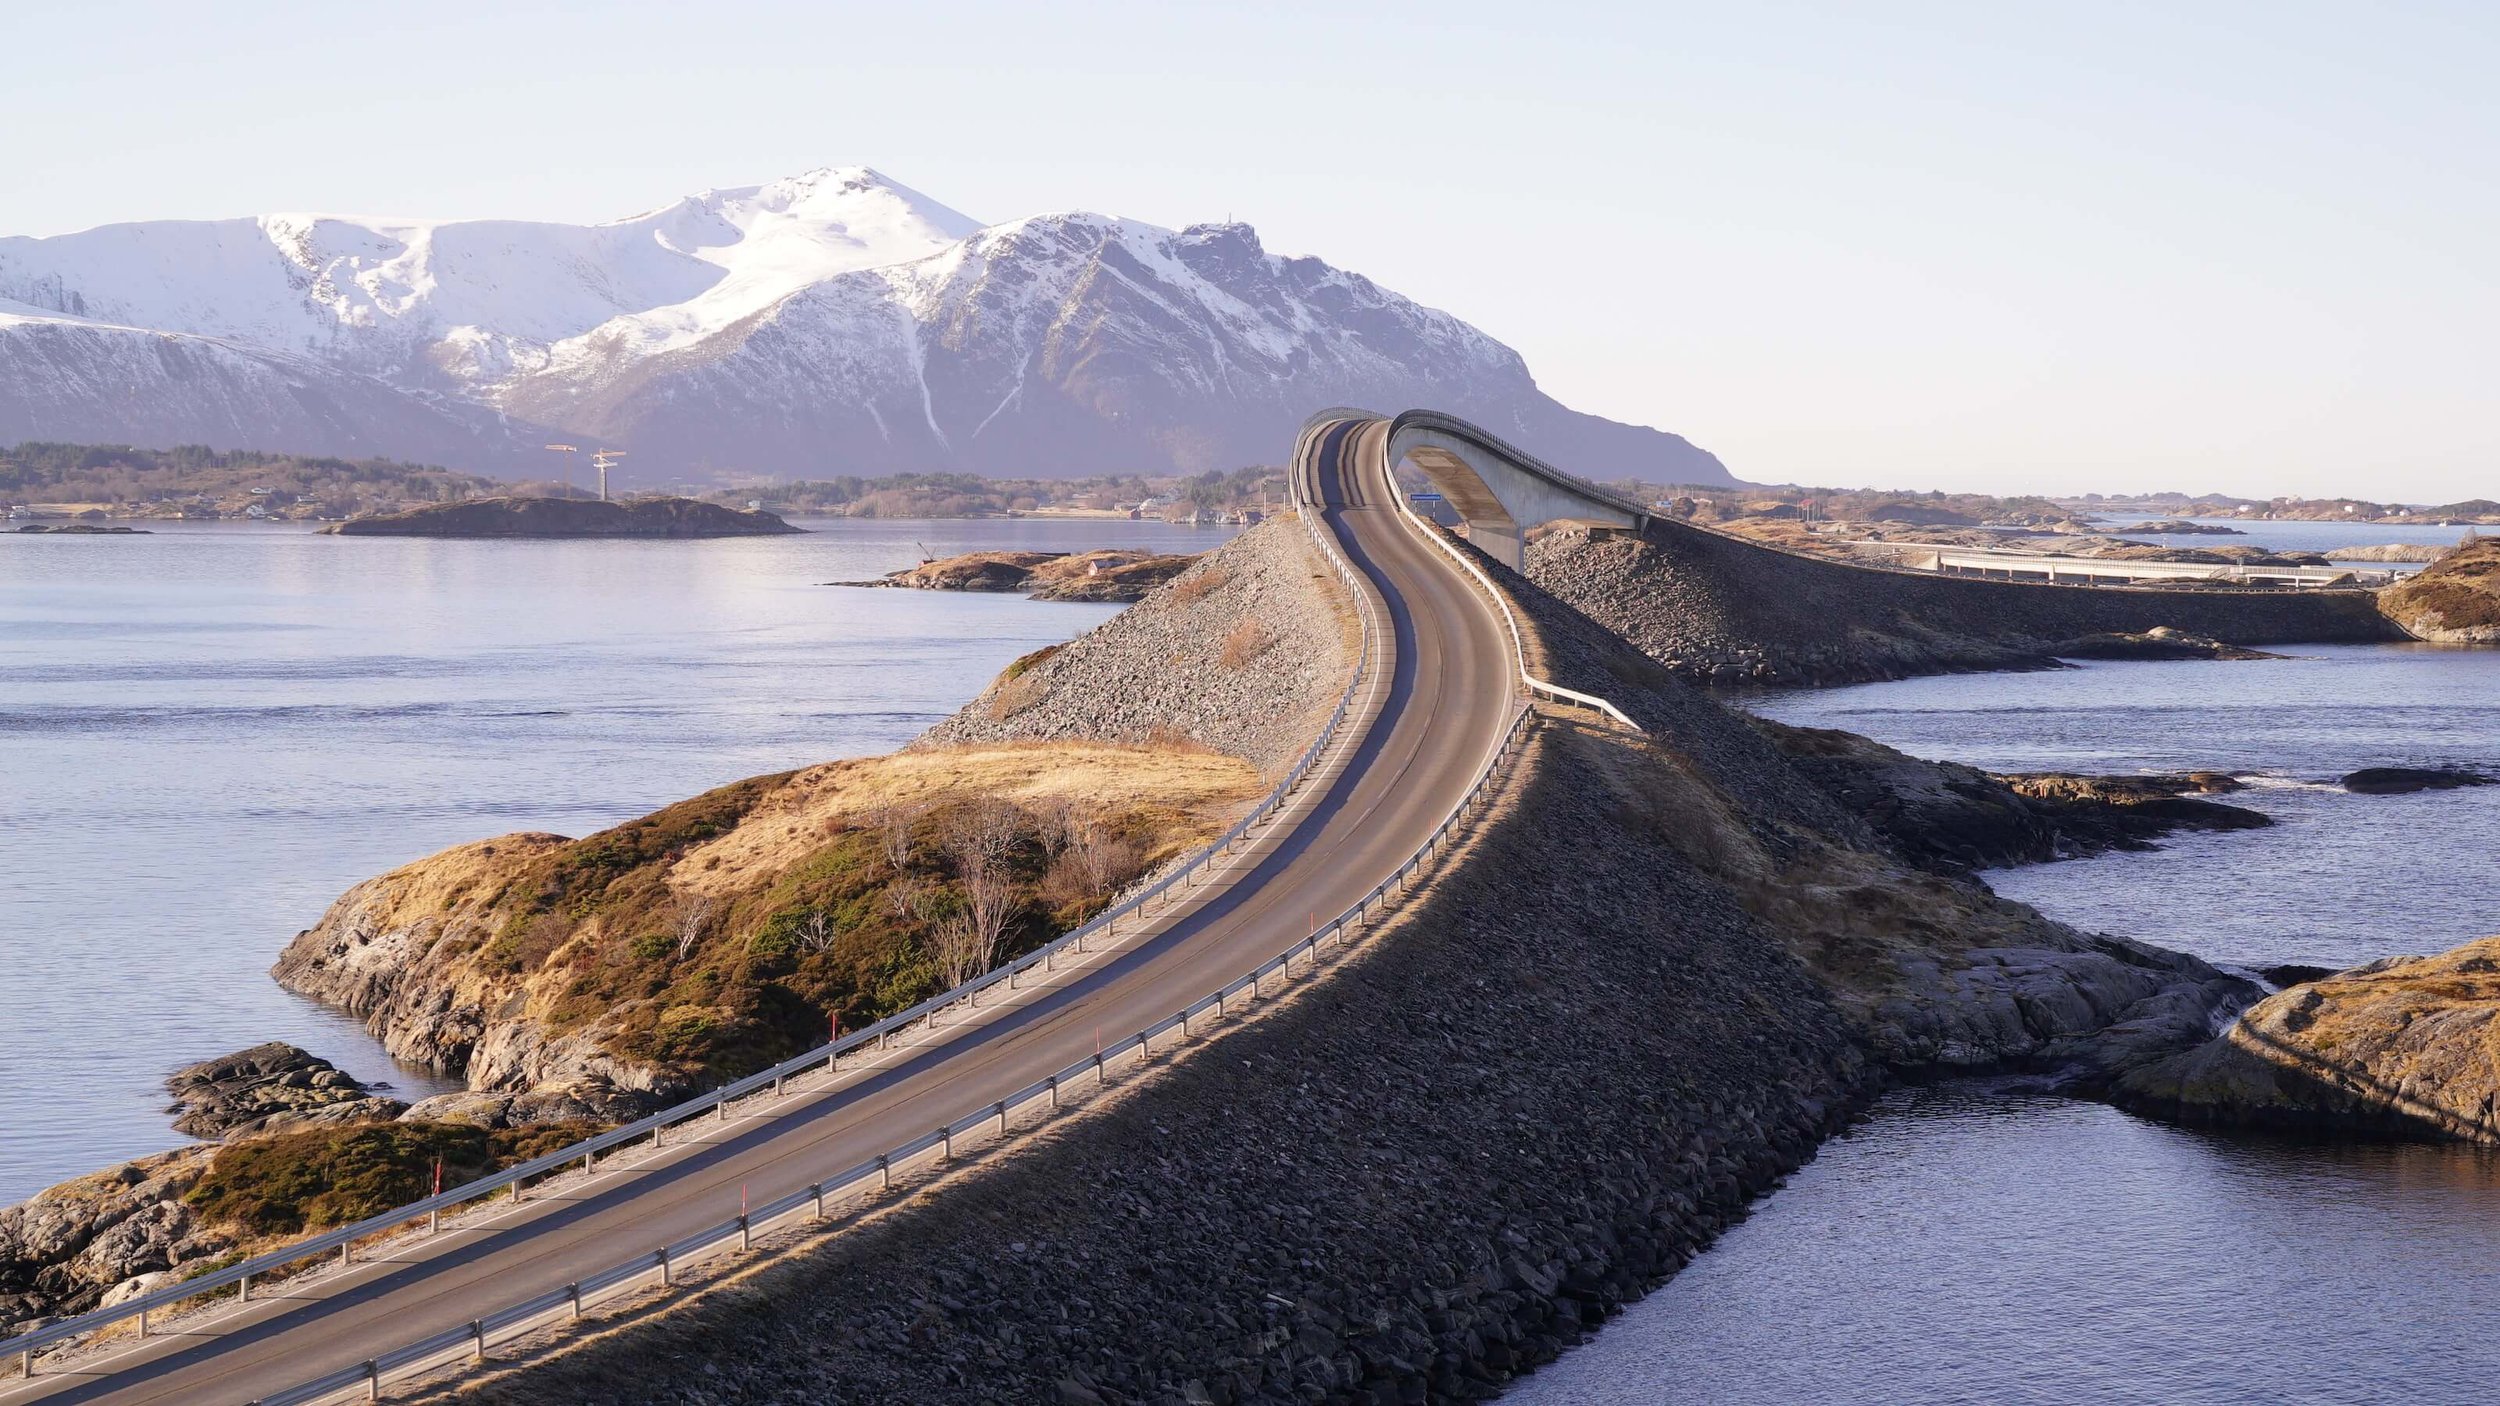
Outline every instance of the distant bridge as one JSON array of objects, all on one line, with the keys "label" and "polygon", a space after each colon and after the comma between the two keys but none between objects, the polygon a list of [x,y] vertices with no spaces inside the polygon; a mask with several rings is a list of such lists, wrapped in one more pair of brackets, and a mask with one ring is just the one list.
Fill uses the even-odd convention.
[{"label": "distant bridge", "polygon": [[1940,545],[1886,542],[1864,544],[1895,550],[1902,564],[1943,574],[2062,584],[2117,585],[2148,582],[2211,581],[2253,586],[2315,588],[2334,585],[2383,584],[2395,578],[2391,572],[2361,572],[2338,566],[2268,566],[2038,555]]}]

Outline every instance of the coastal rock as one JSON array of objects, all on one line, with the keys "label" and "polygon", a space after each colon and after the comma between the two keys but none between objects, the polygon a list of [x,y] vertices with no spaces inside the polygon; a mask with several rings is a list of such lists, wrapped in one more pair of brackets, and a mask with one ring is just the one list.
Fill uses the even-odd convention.
[{"label": "coastal rock", "polygon": [[1199,558],[1193,554],[1163,554],[1114,549],[1068,554],[1036,567],[1031,579],[1033,600],[1133,603],[1188,569]]},{"label": "coastal rock", "polygon": [[790,534],[804,531],[765,511],[733,509],[686,498],[648,498],[620,501],[527,497],[500,497],[430,505],[401,512],[354,518],[320,529],[329,535],[459,538],[600,538],[689,539]]},{"label": "coastal rock", "polygon": [[2101,660],[2162,660],[2203,659],[2234,661],[2281,659],[2285,655],[2250,649],[2206,636],[2191,634],[2164,626],[2138,633],[2103,633],[2056,643],[2049,652],[2059,658]]},{"label": "coastal rock", "polygon": [[2258,1003],[2211,1042],[2127,1074],[2116,1081],[2115,1098],[2138,1111],[2192,1124],[2270,1128],[2320,1134],[2453,1139],[2500,1145],[2500,938],[2488,937],[2436,956],[2385,959],[2291,987]]},{"label": "coastal rock", "polygon": [[2368,795],[2408,794],[2429,790],[2446,790],[2495,784],[2496,779],[2482,773],[2460,768],[2438,767],[2433,768],[2375,767],[2358,770],[2342,777],[2339,784],[2350,793]]},{"label": "coastal rock", "polygon": [[2450,550],[2407,580],[2380,593],[2379,604],[2387,616],[2415,639],[2437,642],[2483,644],[2500,643],[2500,537],[2471,539]]},{"label": "coastal rock", "polygon": [[925,562],[872,581],[835,583],[848,585],[979,592],[1029,591],[1031,599],[1131,603],[1186,570],[1198,557],[1124,549],[1099,549],[1085,552],[981,551]]},{"label": "coastal rock", "polygon": [[465,1123],[492,1129],[620,1123],[633,1120],[652,1110],[647,1101],[620,1097],[611,1085],[585,1085],[577,1089],[537,1088],[517,1094],[478,1090],[455,1091],[420,1100],[401,1115],[400,1121],[418,1123]]},{"label": "coastal rock", "polygon": [[232,1247],[235,1237],[220,1228],[201,1224],[181,1199],[203,1176],[214,1153],[213,1147],[198,1146],[139,1159],[46,1189],[23,1203],[0,1209],[0,1332],[27,1326],[31,1321],[84,1312],[136,1277],[163,1272]]},{"label": "coastal rock", "polygon": [[373,1096],[360,1083],[325,1060],[289,1044],[273,1042],[185,1067],[167,1078],[166,1087],[182,1110],[173,1123],[176,1130],[196,1137],[215,1138],[298,1123],[372,1121],[396,1117],[407,1106],[399,1101]]},{"label": "coastal rock", "polygon": [[2451,548],[2446,545],[2411,543],[2388,543],[2374,545],[2334,548],[2322,553],[2331,562],[2402,563],[2428,563],[2436,560]]},{"label": "coastal rock", "polygon": [[2261,812],[2196,798],[2237,789],[2241,783],[2213,772],[2170,776],[1993,775],[1965,765],[1920,759],[1855,734],[1786,725],[1758,718],[1758,726],[1804,771],[1872,826],[1903,858],[1937,872],[1960,874],[2116,850],[2148,848],[2160,836],[2182,829],[2254,829],[2273,823]]},{"label": "coastal rock", "polygon": [[1057,559],[1061,553],[1037,551],[983,551],[923,562],[917,566],[890,573],[877,581],[840,584],[877,585],[930,590],[1005,592],[1023,589],[1036,566]]}]

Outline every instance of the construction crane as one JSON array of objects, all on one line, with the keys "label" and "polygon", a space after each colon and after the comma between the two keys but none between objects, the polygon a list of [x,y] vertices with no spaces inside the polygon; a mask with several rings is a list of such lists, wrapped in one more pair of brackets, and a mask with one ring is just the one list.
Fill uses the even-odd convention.
[{"label": "construction crane", "polygon": [[599,475],[599,501],[604,502],[609,500],[608,485],[608,475],[614,461],[627,456],[625,452],[602,449],[594,452],[592,462]]},{"label": "construction crane", "polygon": [[[578,447],[570,444],[551,444],[544,445],[545,449],[570,455],[579,453]],[[564,461],[564,484],[569,493],[572,487],[571,469],[572,459],[568,458]]]}]

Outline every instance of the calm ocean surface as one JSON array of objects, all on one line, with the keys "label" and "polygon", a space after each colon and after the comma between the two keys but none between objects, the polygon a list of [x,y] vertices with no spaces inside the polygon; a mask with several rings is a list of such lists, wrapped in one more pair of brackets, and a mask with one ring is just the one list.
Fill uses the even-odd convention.
[{"label": "calm ocean surface", "polygon": [[[2500,1156],[2458,1147],[2320,1146],[2179,1131],[2087,1102],[2007,1095],[1972,1082],[1893,1093],[1858,1133],[1833,1143],[1683,1274],[1504,1398],[1524,1406],[1650,1406],[1654,1403],[2339,1403],[2500,1401]],[[2287,662],[2106,663],[2057,672],[1947,677],[1748,699],[1758,711],[1791,722],[1856,730],[1913,752],[2007,770],[2223,769],[2256,773],[2257,788],[2233,799],[2277,816],[2272,830],[2178,839],[2163,850],[1992,873],[1994,887],[2080,926],[2148,938],[2226,963],[2313,962],[2338,966],[2500,933],[2500,787],[2406,797],[2353,797],[2324,784],[2365,764],[2500,762],[2500,651],[2401,646],[2302,648]]]},{"label": "calm ocean surface", "polygon": [[1131,522],[1032,520],[816,523],[808,536],[681,543],[504,543],[320,537],[302,528],[166,523],[148,537],[0,536],[0,1205],[121,1158],[175,1147],[159,1081],[172,1067],[272,1038],[298,1043],[412,1099],[439,1086],[390,1062],[356,1022],[282,991],[265,974],[285,942],[353,883],[450,844],[525,828],[579,835],[746,775],[894,748],[967,700],[1013,657],[1088,629],[1116,607],[821,585],[878,575],[932,552],[1129,545],[1195,551],[1219,544],[1230,532]]},{"label": "calm ocean surface", "polygon": [[[2326,521],[2274,521],[2214,518],[2184,519],[2201,525],[2231,527],[2243,535],[2177,534],[2149,534],[2118,531],[2146,518],[2104,513],[2094,532],[2175,547],[2251,546],[2280,551],[2331,551],[2339,548],[2400,543],[2451,546],[2472,529],[2462,527],[2414,526]],[[2478,530],[2487,536],[2500,529],[2484,528]]]}]

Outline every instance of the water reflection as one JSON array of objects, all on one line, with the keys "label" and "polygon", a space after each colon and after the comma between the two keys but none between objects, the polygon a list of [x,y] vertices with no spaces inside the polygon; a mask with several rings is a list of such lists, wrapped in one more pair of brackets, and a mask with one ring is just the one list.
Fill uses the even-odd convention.
[{"label": "water reflection", "polygon": [[1520,1383],[1504,1400],[1521,1403],[2068,1402],[2487,1400],[2500,1365],[2500,1308],[2491,1301],[2500,1251],[2500,1163],[2483,1150],[2427,1145],[2332,1146],[2197,1133],[2153,1124],[2099,1105],[1950,1084],[1892,1093],[1858,1134],[1834,1142],[1717,1247],[1578,1351]]}]

